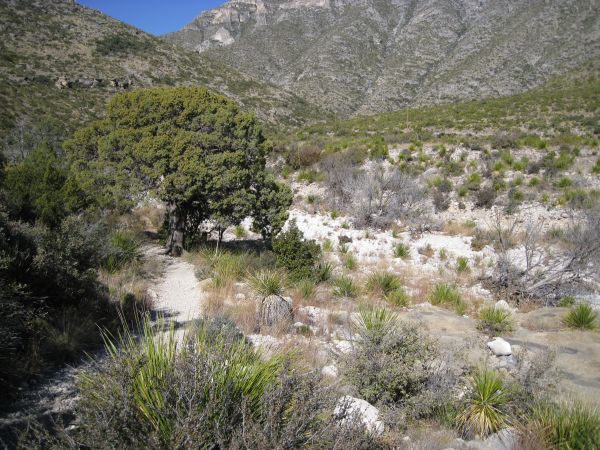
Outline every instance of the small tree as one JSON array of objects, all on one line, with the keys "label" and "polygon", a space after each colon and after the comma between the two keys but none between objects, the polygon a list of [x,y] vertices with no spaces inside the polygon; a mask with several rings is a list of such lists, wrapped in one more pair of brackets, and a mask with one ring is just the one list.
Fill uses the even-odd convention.
[{"label": "small tree", "polygon": [[[265,159],[272,146],[264,137],[261,126],[254,115],[242,112],[234,101],[199,86],[140,90],[115,96],[108,105],[106,117],[75,133],[72,139],[65,143],[65,147],[73,162],[73,168],[82,184],[91,192],[97,192],[100,204],[130,207],[144,195],[153,195],[166,202],[168,210],[168,252],[177,255],[181,252],[190,220],[197,224],[210,220],[219,232],[219,237],[228,226],[239,224],[244,218],[265,209],[256,207],[265,191],[282,190],[265,172]],[[270,218],[287,218],[286,211],[292,199],[285,197],[275,207],[277,213],[270,214]],[[262,214],[256,220],[264,228],[272,225]]]}]

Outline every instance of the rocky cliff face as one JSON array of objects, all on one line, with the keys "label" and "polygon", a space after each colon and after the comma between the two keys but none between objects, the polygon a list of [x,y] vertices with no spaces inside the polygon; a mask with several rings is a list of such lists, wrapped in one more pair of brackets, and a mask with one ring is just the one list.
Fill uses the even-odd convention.
[{"label": "rocky cliff face", "polygon": [[166,38],[196,51],[214,56],[242,71],[290,90],[309,100],[343,114],[367,113],[393,110],[409,105],[511,94],[537,86],[552,76],[600,56],[600,1],[596,0],[230,0],[221,7],[205,12],[180,31],[170,34]]}]

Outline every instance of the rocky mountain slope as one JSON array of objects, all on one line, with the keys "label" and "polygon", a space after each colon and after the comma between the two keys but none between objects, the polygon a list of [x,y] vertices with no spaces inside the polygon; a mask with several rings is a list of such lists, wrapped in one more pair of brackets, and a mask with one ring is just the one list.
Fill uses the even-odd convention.
[{"label": "rocky mountain slope", "polygon": [[237,99],[245,108],[258,112],[266,121],[296,123],[312,116],[314,108],[290,92],[235,71],[208,55],[199,55],[168,43],[100,13],[67,0],[54,0],[50,2],[41,0],[0,0],[0,104],[0,131],[6,131],[21,121],[36,122],[47,116],[57,119],[69,128],[96,116],[101,112],[108,97],[121,90],[158,85],[195,84],[205,85]]},{"label": "rocky mountain slope", "polygon": [[405,106],[511,94],[531,89],[557,74],[600,56],[600,2],[596,0],[250,0],[230,0],[222,6],[202,14],[181,30],[165,36],[169,40],[206,55],[214,56],[245,73],[293,91],[306,99],[343,114],[360,114],[395,110]]}]

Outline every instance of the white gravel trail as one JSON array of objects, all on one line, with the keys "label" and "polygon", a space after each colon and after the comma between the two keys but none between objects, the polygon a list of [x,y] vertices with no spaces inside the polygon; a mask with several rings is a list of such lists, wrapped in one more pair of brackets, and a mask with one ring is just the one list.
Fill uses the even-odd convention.
[{"label": "white gravel trail", "polygon": [[165,265],[162,279],[149,290],[150,295],[154,298],[154,307],[155,311],[176,322],[176,326],[180,326],[189,321],[200,318],[202,314],[201,304],[203,297],[202,291],[194,272],[194,266],[180,258],[176,258],[162,254],[164,248],[153,246],[146,250],[147,255],[162,259]]}]

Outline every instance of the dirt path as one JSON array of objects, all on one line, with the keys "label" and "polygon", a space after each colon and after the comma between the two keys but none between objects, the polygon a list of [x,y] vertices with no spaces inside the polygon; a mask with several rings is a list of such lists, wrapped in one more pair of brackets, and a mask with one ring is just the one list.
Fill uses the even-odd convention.
[{"label": "dirt path", "polygon": [[164,249],[157,246],[151,246],[146,249],[146,256],[161,259],[165,265],[162,279],[152,286],[149,290],[149,294],[154,298],[155,306],[155,311],[176,322],[178,327],[201,316],[202,292],[194,273],[194,266],[180,258],[175,258],[163,255]]}]

